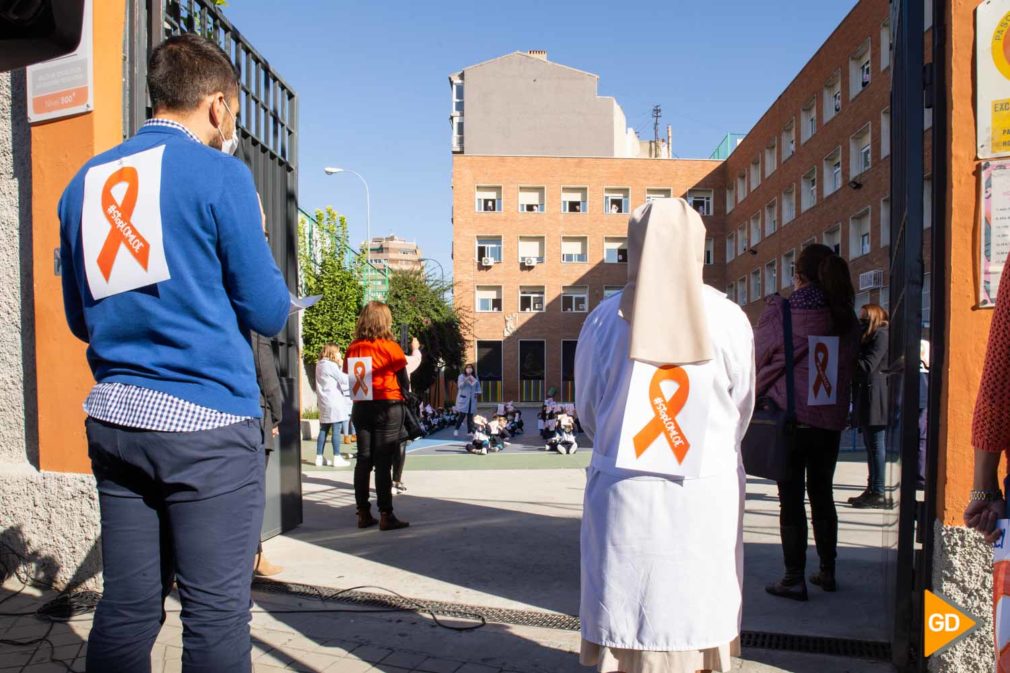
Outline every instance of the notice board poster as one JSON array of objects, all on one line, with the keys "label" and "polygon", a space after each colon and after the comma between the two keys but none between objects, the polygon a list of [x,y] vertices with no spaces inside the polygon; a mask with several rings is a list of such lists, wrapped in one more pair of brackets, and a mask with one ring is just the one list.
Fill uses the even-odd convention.
[{"label": "notice board poster", "polygon": [[981,159],[1010,156],[1010,0],[987,0],[976,8],[977,37],[976,41],[977,117],[977,156]]},{"label": "notice board poster", "polygon": [[1010,249],[1010,161],[983,162],[981,176],[981,210],[982,216],[980,242],[980,288],[979,308],[993,308],[996,303],[999,285]]},{"label": "notice board poster", "polygon": [[93,66],[93,13],[92,0],[86,0],[81,40],[76,50],[64,56],[30,66],[26,70],[27,79],[28,117],[32,123],[57,119],[91,111],[94,105]]}]

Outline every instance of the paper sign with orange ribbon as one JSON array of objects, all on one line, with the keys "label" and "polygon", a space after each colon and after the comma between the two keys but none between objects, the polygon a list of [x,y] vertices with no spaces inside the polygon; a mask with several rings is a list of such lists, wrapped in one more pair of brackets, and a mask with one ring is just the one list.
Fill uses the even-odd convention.
[{"label": "paper sign with orange ribbon", "polygon": [[713,383],[712,364],[656,367],[636,361],[633,366],[616,466],[623,469],[690,478],[697,477],[701,472],[708,421],[708,403]]},{"label": "paper sign with orange ribbon", "polygon": [[105,164],[91,167],[85,177],[82,217],[82,240],[86,274],[91,294],[97,300],[171,279],[166,258],[161,215],[161,176],[164,145]]},{"label": "paper sign with orange ribbon", "polygon": [[373,386],[373,363],[371,357],[348,357],[347,363],[352,399],[354,401],[369,401],[374,399]]},{"label": "paper sign with orange ribbon", "polygon": [[836,336],[828,337],[811,336],[807,338],[809,344],[808,367],[808,406],[825,406],[837,403],[838,397],[838,372],[840,339]]}]

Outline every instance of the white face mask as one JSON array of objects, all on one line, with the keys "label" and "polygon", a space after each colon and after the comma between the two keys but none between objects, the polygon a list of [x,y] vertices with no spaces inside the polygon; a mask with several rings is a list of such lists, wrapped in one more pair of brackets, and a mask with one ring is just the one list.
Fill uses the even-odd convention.
[{"label": "white face mask", "polygon": [[222,101],[223,105],[230,116],[232,116],[234,125],[233,135],[230,139],[226,139],[219,126],[217,129],[222,138],[222,145],[220,149],[223,153],[233,156],[237,151],[239,144],[239,138],[237,132],[237,121],[226,102]]}]

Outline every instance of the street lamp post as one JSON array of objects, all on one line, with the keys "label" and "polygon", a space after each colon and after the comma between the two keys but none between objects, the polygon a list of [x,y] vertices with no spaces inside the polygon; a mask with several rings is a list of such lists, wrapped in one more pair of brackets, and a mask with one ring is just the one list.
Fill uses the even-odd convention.
[{"label": "street lamp post", "polygon": [[370,197],[368,185],[364,178],[360,174],[355,171],[338,167],[326,167],[323,172],[327,175],[333,175],[341,173],[348,173],[357,177],[362,183],[365,189],[366,205],[366,261],[370,263],[371,238],[370,229]]},{"label": "street lamp post", "polygon": [[420,258],[420,262],[434,262],[439,268],[443,287],[444,289],[445,281],[444,266],[437,260],[433,258]]}]

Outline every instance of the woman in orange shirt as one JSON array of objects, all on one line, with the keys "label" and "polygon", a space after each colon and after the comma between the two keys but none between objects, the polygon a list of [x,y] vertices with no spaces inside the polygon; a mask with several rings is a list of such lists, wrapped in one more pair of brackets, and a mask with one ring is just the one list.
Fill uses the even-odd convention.
[{"label": "woman in orange shirt", "polygon": [[[379,523],[380,531],[395,530],[407,527],[409,523],[397,519],[393,513],[392,500],[392,466],[400,445],[404,422],[403,393],[409,389],[406,356],[392,335],[392,315],[387,305],[373,300],[365,306],[358,319],[354,341],[348,346],[344,366],[349,376],[353,403],[352,418],[358,435],[358,452],[354,476],[354,486],[359,528],[366,528]],[[375,467],[375,483],[380,522],[372,516],[369,498],[370,473]]]}]

